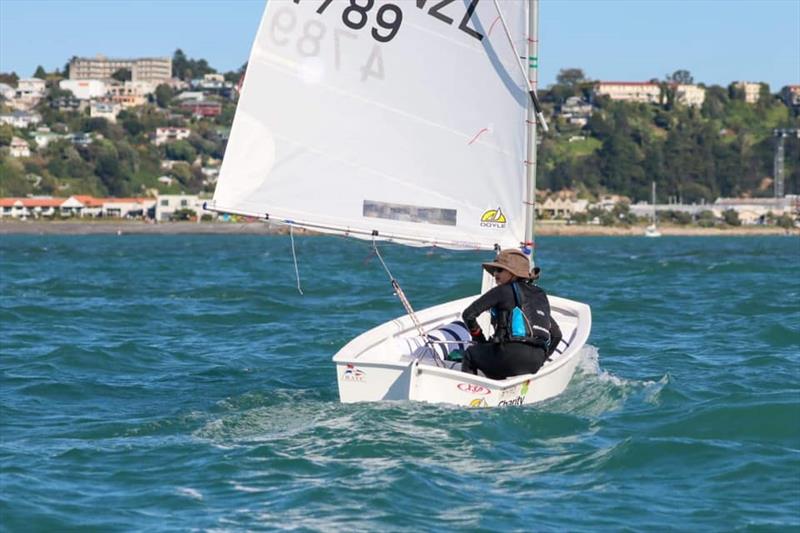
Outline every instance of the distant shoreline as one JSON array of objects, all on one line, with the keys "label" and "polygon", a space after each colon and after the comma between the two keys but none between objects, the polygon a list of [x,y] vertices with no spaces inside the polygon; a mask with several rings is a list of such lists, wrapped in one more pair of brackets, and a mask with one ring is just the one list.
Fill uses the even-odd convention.
[{"label": "distant shoreline", "polygon": [[[80,221],[10,221],[2,220],[0,224],[0,235],[62,235],[149,234],[238,234],[279,235],[288,233],[287,227],[260,222],[238,223],[208,222],[199,223],[189,222],[149,223],[137,221]],[[663,236],[781,236],[785,235],[800,236],[800,229],[796,228],[789,230],[774,226],[757,226],[714,228],[705,228],[693,226],[676,226],[667,225],[658,227]],[[643,236],[644,228],[639,226],[619,227],[539,223],[536,230],[537,236]],[[314,234],[298,228],[296,234]]]}]

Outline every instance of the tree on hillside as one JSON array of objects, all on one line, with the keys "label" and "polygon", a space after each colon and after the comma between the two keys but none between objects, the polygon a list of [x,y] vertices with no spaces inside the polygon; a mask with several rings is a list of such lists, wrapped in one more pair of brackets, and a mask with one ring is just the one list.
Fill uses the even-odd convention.
[{"label": "tree on hillside", "polygon": [[120,82],[130,81],[132,78],[132,73],[130,69],[125,68],[121,68],[114,72],[110,77]]},{"label": "tree on hillside", "polygon": [[694,81],[692,76],[688,70],[676,70],[673,74],[664,76],[668,82],[680,84],[693,84]]},{"label": "tree on hillside", "polygon": [[575,87],[582,83],[588,81],[582,69],[578,68],[569,68],[565,69],[561,69],[556,78],[556,82],[561,85],[564,85],[568,87]]},{"label": "tree on hillside", "polygon": [[161,84],[156,87],[155,94],[155,98],[157,105],[161,108],[167,108],[174,94],[170,86],[165,84]]},{"label": "tree on hillside", "polygon": [[174,53],[172,61],[173,69],[173,75],[185,81],[189,81],[192,79],[202,77],[203,75],[216,72],[216,70],[209,66],[205,59],[196,60],[188,58],[181,49],[177,49]]},{"label": "tree on hillside", "polygon": [[0,73],[0,83],[4,83],[14,88],[16,88],[18,84],[19,78],[15,71],[10,73]]},{"label": "tree on hillside", "polygon": [[44,80],[47,76],[47,74],[44,68],[40,65],[38,65],[33,75],[34,78],[38,78]]}]

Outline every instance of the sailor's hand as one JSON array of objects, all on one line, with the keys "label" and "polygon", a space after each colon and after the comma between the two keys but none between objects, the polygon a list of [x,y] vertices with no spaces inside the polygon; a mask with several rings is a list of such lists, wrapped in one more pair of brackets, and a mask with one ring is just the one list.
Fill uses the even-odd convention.
[{"label": "sailor's hand", "polygon": [[474,330],[470,330],[470,334],[473,342],[480,343],[478,344],[487,342],[485,337],[480,327],[479,327]]}]

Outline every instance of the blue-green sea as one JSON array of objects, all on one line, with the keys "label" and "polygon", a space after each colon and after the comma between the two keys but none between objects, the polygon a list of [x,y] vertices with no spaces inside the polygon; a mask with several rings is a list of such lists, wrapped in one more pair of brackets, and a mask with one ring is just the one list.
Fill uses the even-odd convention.
[{"label": "blue-green sea", "polygon": [[[290,239],[284,236],[229,235],[122,235],[98,236],[1,236],[0,252],[0,531],[249,531],[282,529],[302,531],[800,531],[800,240],[796,237],[539,238],[537,258],[544,271],[540,284],[551,293],[590,304],[594,328],[575,376],[563,395],[535,406],[479,410],[411,403],[340,404],[331,356],[352,337],[403,312],[369,243],[332,237],[294,238],[303,295],[297,291]],[[381,253],[416,309],[478,293],[479,263],[492,254],[404,248],[385,244]]]}]

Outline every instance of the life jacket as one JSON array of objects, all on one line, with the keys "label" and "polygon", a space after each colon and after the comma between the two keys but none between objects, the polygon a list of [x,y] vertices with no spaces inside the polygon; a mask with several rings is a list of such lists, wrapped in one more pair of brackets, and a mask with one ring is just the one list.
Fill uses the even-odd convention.
[{"label": "life jacket", "polygon": [[544,291],[535,285],[527,283],[519,284],[514,281],[511,285],[515,300],[515,308],[510,312],[494,313],[496,320],[496,339],[501,342],[522,342],[539,347],[547,347],[550,340],[550,308],[548,299]]}]

